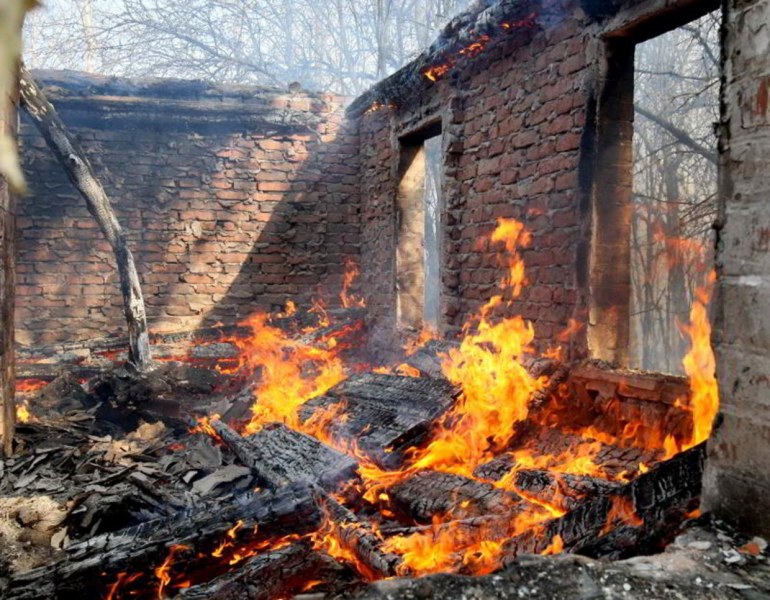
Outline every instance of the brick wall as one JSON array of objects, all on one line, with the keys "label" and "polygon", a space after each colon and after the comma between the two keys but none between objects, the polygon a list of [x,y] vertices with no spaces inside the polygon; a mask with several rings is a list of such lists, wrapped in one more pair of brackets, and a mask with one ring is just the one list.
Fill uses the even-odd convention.
[{"label": "brick wall", "polygon": [[[586,322],[585,288],[581,288],[578,274],[586,253],[580,250],[586,235],[588,215],[581,200],[578,172],[588,101],[593,88],[590,73],[590,34],[581,11],[570,2],[546,2],[551,8],[534,29],[498,36],[476,57],[461,60],[446,76],[397,106],[376,106],[361,116],[362,264],[373,317],[387,330],[393,329],[396,300],[395,248],[396,196],[401,136],[412,134],[429,123],[442,122],[444,151],[444,203],[442,285],[442,327],[451,334],[492,295],[502,274],[495,252],[481,239],[491,232],[498,217],[512,217],[523,221],[534,236],[531,247],[523,252],[530,284],[511,310],[535,322],[536,336],[543,346],[553,343],[554,335],[566,328],[571,316]],[[584,352],[584,334],[572,349],[575,354]]]},{"label": "brick wall", "polygon": [[770,534],[770,314],[770,206],[767,199],[770,185],[770,0],[731,0],[728,4],[725,41],[726,61],[723,94],[725,108],[722,146],[725,151],[723,166],[722,225],[718,247],[719,288],[714,338],[721,399],[721,423],[713,435],[705,483],[705,496],[708,507],[751,530]]},{"label": "brick wall", "polygon": [[[302,302],[323,289],[333,300],[339,287],[344,257],[359,254],[357,132],[343,121],[340,97],[239,87],[216,88],[195,82],[114,80],[77,74],[37,73],[66,124],[79,137],[113,203],[133,249],[142,282],[151,331],[190,330],[205,322],[233,323],[254,310],[278,308],[289,298]],[[100,337],[125,331],[112,254],[85,205],[29,121],[24,120],[21,132],[24,166],[33,191],[20,206],[18,268],[18,338],[22,344],[35,345]]]}]

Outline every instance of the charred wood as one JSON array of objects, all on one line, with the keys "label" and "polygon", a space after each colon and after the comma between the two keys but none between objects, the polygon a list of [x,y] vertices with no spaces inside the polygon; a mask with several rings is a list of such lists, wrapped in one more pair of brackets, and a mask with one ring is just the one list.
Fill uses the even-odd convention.
[{"label": "charred wood", "polygon": [[485,515],[514,513],[522,508],[522,499],[515,493],[498,489],[491,485],[458,475],[432,471],[419,471],[407,479],[389,488],[388,492],[393,508],[398,512],[419,522],[431,522],[434,516],[450,516],[456,520]]},{"label": "charred wood", "polygon": [[[53,563],[16,576],[12,579],[4,597],[10,600],[41,598],[63,599],[75,597],[98,597],[120,573],[152,573],[153,568],[160,564],[173,546],[182,545],[191,550],[178,558],[180,566],[192,573],[199,568],[210,571],[211,554],[231,531],[233,543],[247,543],[265,536],[277,536],[292,533],[303,533],[319,524],[320,514],[313,494],[307,485],[286,486],[274,493],[246,494],[223,506],[205,505],[191,512],[180,514],[177,518],[154,521],[114,533],[101,535],[67,548],[66,557]],[[233,533],[233,525],[240,522],[240,527]]]},{"label": "charred wood", "polygon": [[270,600],[291,595],[302,590],[310,581],[332,578],[340,568],[339,564],[324,555],[312,550],[308,545],[301,543],[293,543],[286,546],[259,554],[238,565],[236,570],[221,576],[208,583],[182,590],[180,596],[186,600]]},{"label": "charred wood", "polygon": [[561,537],[565,551],[612,558],[618,558],[631,547],[638,547],[654,539],[675,535],[687,512],[696,506],[700,496],[705,456],[705,443],[676,456],[614,491],[586,499],[567,514],[546,524],[543,530],[534,531],[507,541],[504,547],[505,563],[521,553],[542,553],[557,535]]},{"label": "charred wood", "polygon": [[70,134],[54,108],[26,68],[22,65],[20,75],[20,93],[22,104],[74,185],[85,199],[89,211],[94,217],[114,252],[124,304],[124,310],[129,336],[129,359],[140,371],[150,367],[150,347],[145,308],[135,262],[124,233],[115,215],[108,197],[103,187],[96,177],[90,163],[74,137]]},{"label": "charred wood", "polygon": [[306,422],[322,411],[337,410],[337,417],[328,426],[327,434],[343,443],[356,443],[357,447],[383,468],[396,468],[402,464],[406,450],[423,442],[427,439],[434,422],[452,408],[460,391],[444,379],[402,377],[398,376],[368,373],[353,376],[329,390],[326,394],[309,400],[300,410],[300,417]]},{"label": "charred wood", "polygon": [[304,481],[316,483],[328,491],[336,490],[343,484],[357,478],[356,471],[359,463],[353,458],[335,450],[313,437],[296,431],[280,423],[271,423],[262,428],[259,432],[245,438],[253,451],[253,461],[270,465],[270,469],[280,475],[287,481]]},{"label": "charred wood", "polygon": [[621,484],[589,476],[554,472],[543,470],[521,470],[516,473],[515,482],[515,487],[528,497],[532,497],[541,502],[568,511],[577,507],[581,502],[587,498],[610,493],[619,489]]},{"label": "charred wood", "polygon": [[403,564],[400,556],[385,552],[382,548],[382,539],[377,535],[369,524],[361,520],[351,511],[320,488],[316,487],[317,496],[321,505],[326,512],[327,526],[332,534],[344,548],[354,553],[368,571],[367,576],[373,578],[394,576],[398,573],[403,574],[399,567]]}]

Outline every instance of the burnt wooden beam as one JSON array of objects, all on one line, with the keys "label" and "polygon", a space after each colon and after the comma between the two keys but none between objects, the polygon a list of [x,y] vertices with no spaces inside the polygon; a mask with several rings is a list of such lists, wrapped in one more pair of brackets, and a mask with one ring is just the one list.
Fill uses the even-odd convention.
[{"label": "burnt wooden beam", "polygon": [[[0,176],[0,425],[2,429],[2,454],[9,458],[13,452],[13,442],[16,419],[15,391],[14,319],[15,309],[16,213],[16,202],[15,195],[9,183],[4,177]],[[15,97],[5,95],[5,89],[0,99],[0,141],[16,140],[16,122]],[[10,148],[0,147],[0,152],[11,153],[13,157],[11,161],[15,160],[15,145]],[[7,77],[4,72],[0,77]]]},{"label": "burnt wooden beam", "polygon": [[462,519],[485,515],[502,514],[511,514],[524,509],[527,504],[517,494],[496,488],[490,484],[458,475],[427,470],[418,472],[388,489],[391,505],[396,511],[419,522],[430,523],[435,516],[450,516],[454,519]]},{"label": "burnt wooden beam", "polygon": [[[153,569],[160,565],[173,547],[182,545],[187,549],[176,558],[179,567],[189,573],[202,571],[216,575],[216,561],[212,554],[225,541],[230,540],[234,544],[245,544],[258,541],[267,536],[275,537],[292,533],[303,534],[320,523],[320,513],[313,492],[307,485],[296,484],[277,491],[245,494],[224,505],[207,504],[171,519],[151,521],[136,527],[98,536],[67,548],[65,557],[44,566],[14,576],[2,597],[8,600],[22,600],[42,598],[61,599],[76,597],[103,597],[105,591],[118,577],[120,573],[136,574],[152,579]],[[229,570],[226,560],[220,567],[222,571]]]},{"label": "burnt wooden beam", "polygon": [[300,410],[300,418],[305,422],[322,411],[339,410],[338,417],[331,422],[326,433],[344,443],[353,443],[370,458],[383,468],[396,468],[402,464],[406,450],[423,442],[427,439],[433,424],[453,406],[460,390],[444,379],[402,377],[393,375],[366,373],[354,375],[332,388],[325,394],[309,400]]},{"label": "burnt wooden beam", "polygon": [[[341,545],[356,555],[367,571],[366,575],[370,577],[387,577],[396,575],[397,569],[401,564],[401,558],[396,555],[384,552],[381,547],[382,541],[375,533],[369,524],[359,519],[354,513],[333,497],[318,483],[311,483],[315,499],[325,514],[325,522],[330,534],[334,536]],[[251,468],[256,476],[267,484],[274,487],[286,484],[291,474],[300,476],[305,482],[309,479],[305,473],[298,473],[292,468],[286,469],[274,468],[272,463],[267,461],[256,451],[252,441],[242,437],[221,421],[215,420],[211,424],[224,443],[231,449],[242,463]]]},{"label": "burnt wooden beam", "polygon": [[[524,553],[542,553],[557,535],[561,537],[565,551],[614,558],[620,557],[631,548],[639,546],[657,538],[674,535],[686,516],[699,502],[705,458],[705,442],[674,457],[612,492],[588,498],[562,517],[553,520],[540,529],[507,541],[504,546],[505,564]],[[622,528],[622,540],[613,531]]]},{"label": "burnt wooden beam", "polygon": [[140,370],[148,369],[151,361],[149,337],[144,301],[134,259],[125,235],[113,211],[110,200],[85,154],[76,139],[71,135],[53,107],[26,68],[22,65],[20,75],[20,90],[21,104],[34,123],[73,184],[86,201],[87,208],[97,222],[103,234],[111,246],[115,256],[129,337],[129,360]]},{"label": "burnt wooden beam", "polygon": [[354,101],[347,109],[347,115],[352,118],[360,116],[375,105],[400,105],[413,98],[421,97],[434,83],[424,73],[429,69],[452,61],[467,60],[459,53],[464,49],[481,40],[486,35],[488,39],[530,30],[532,26],[516,26],[541,13],[541,2],[534,0],[502,0],[493,3],[485,2],[477,4],[477,8],[458,15],[448,24],[430,47],[424,51],[413,61],[389,77],[381,81]]},{"label": "burnt wooden beam", "polygon": [[343,484],[357,479],[358,464],[355,459],[330,447],[313,437],[293,430],[281,423],[269,423],[258,432],[245,438],[252,450],[252,461],[269,465],[271,470],[279,474],[287,481],[304,481],[316,483],[326,490],[331,491],[336,490]]},{"label": "burnt wooden beam", "polygon": [[313,550],[306,544],[295,542],[280,548],[261,553],[235,566],[233,570],[209,582],[180,591],[180,597],[186,600],[272,600],[276,598],[291,596],[300,591],[311,581],[330,578],[342,568],[328,557]]},{"label": "burnt wooden beam", "polygon": [[610,493],[618,490],[622,484],[594,477],[564,473],[558,473],[545,470],[534,470],[524,469],[517,472],[514,480],[515,488],[527,497],[531,497],[542,503],[557,507],[566,511],[572,510],[578,506],[587,498]]}]

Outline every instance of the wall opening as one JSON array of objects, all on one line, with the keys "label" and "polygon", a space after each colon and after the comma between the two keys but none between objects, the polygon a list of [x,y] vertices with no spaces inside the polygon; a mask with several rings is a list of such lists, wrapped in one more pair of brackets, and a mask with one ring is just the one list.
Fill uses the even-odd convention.
[{"label": "wall opening", "polygon": [[680,326],[688,321],[690,308],[697,290],[703,288],[714,265],[712,225],[716,219],[718,183],[717,138],[714,125],[719,121],[720,54],[719,47],[720,13],[712,12],[684,26],[637,45],[635,53],[633,167],[633,207],[630,238],[631,297],[629,367],[683,375],[682,360],[687,352],[688,344]]},{"label": "wall opening", "polygon": [[440,324],[441,278],[441,231],[443,162],[441,129],[439,124],[434,124],[400,140],[401,148],[396,216],[397,220],[396,270],[397,314],[399,328],[418,330],[423,328],[438,329]]},{"label": "wall opening", "polygon": [[[622,365],[677,373],[686,345],[676,343],[683,353],[645,348],[663,342],[661,334],[654,340],[648,330],[664,332],[669,342],[681,334],[679,325],[686,322],[688,303],[682,320],[680,304],[667,296],[671,289],[684,299],[682,269],[672,265],[671,274],[657,272],[652,268],[680,258],[689,241],[682,235],[667,241],[659,224],[648,228],[643,217],[654,197],[656,206],[665,209],[671,232],[709,231],[708,215],[716,204],[716,141],[711,124],[718,118],[718,103],[709,100],[712,93],[719,97],[719,42],[708,43],[709,36],[718,36],[720,14],[717,0],[699,2],[684,0],[661,7],[658,2],[643,3],[631,17],[620,17],[608,25],[598,100],[591,215],[592,239],[590,256],[588,345],[592,356]],[[698,226],[688,221],[693,212],[682,204],[682,191],[695,189],[696,183],[714,182],[710,192],[691,194],[686,203],[702,208]],[[713,52],[716,77],[698,70],[696,45],[703,43],[703,52]],[[703,167],[699,176],[694,159],[686,154],[714,156],[713,178]],[[662,140],[655,152],[644,152],[652,128],[663,129],[655,135]],[[706,122],[709,111],[714,115],[705,128],[700,125],[690,134],[685,126],[688,119]],[[682,133],[701,146],[701,153],[683,147]],[[704,86],[703,93],[682,97],[696,82]],[[653,261],[644,252],[654,249],[657,243],[664,249]],[[704,259],[713,251],[702,233]],[[661,171],[661,157],[666,153],[674,159]],[[660,78],[677,76],[678,85],[664,84]],[[654,95],[657,102],[646,110],[642,104]],[[676,169],[677,164],[690,170],[685,176]],[[660,173],[655,184],[651,174],[656,168]],[[680,61],[666,65],[664,59]],[[657,319],[654,327],[647,321]],[[715,28],[706,34],[706,26]],[[650,265],[646,273],[641,265]]]}]

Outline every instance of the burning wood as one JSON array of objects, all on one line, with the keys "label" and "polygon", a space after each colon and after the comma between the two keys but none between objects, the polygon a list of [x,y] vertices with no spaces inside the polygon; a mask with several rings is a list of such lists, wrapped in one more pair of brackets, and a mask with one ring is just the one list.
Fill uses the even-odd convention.
[{"label": "burning wood", "polygon": [[[396,357],[385,373],[353,372],[340,353],[363,329],[334,323],[333,311],[318,308],[313,325],[298,325],[298,310],[289,308],[278,320],[264,314],[251,317],[248,337],[234,337],[227,342],[240,349],[238,379],[249,383],[243,393],[222,403],[250,412],[248,421],[201,418],[192,433],[178,432],[179,416],[159,414],[169,432],[139,449],[111,450],[120,468],[106,467],[102,480],[91,478],[85,485],[137,490],[143,500],[139,509],[120,513],[147,524],[108,534],[100,527],[114,516],[97,501],[82,501],[88,519],[70,532],[85,539],[66,548],[66,557],[12,580],[8,598],[30,598],[41,589],[54,598],[76,593],[118,598],[181,595],[191,598],[268,597],[297,592],[319,577],[369,579],[449,571],[478,574],[494,571],[520,553],[590,552],[599,555],[623,554],[631,543],[651,543],[670,532],[697,500],[703,459],[700,445],[660,463],[706,433],[695,426],[714,412],[709,356],[700,348],[705,330],[696,309],[693,314],[692,382],[703,389],[681,397],[682,382],[584,364],[572,369],[552,357],[538,357],[533,348],[534,327],[519,316],[506,316],[527,282],[519,250],[531,237],[519,222],[502,220],[490,240],[502,246],[500,290],[467,325],[459,344],[428,340]],[[113,376],[96,379],[90,397],[98,405],[91,411],[110,419],[106,406],[153,404],[160,393],[151,380],[139,392],[121,388]],[[11,486],[33,485],[24,479],[47,463],[49,451],[38,440],[54,428],[34,423],[21,431],[39,451],[11,466]],[[65,445],[108,444],[88,437],[98,418],[92,413],[81,431],[74,425],[62,427]],[[644,402],[660,420],[647,422],[644,435],[630,427]],[[151,474],[124,458],[132,452],[164,466]],[[255,480],[271,492],[241,494]],[[357,304],[347,286],[342,302]],[[351,568],[329,570],[332,559]],[[64,450],[68,465],[80,455]]]}]

